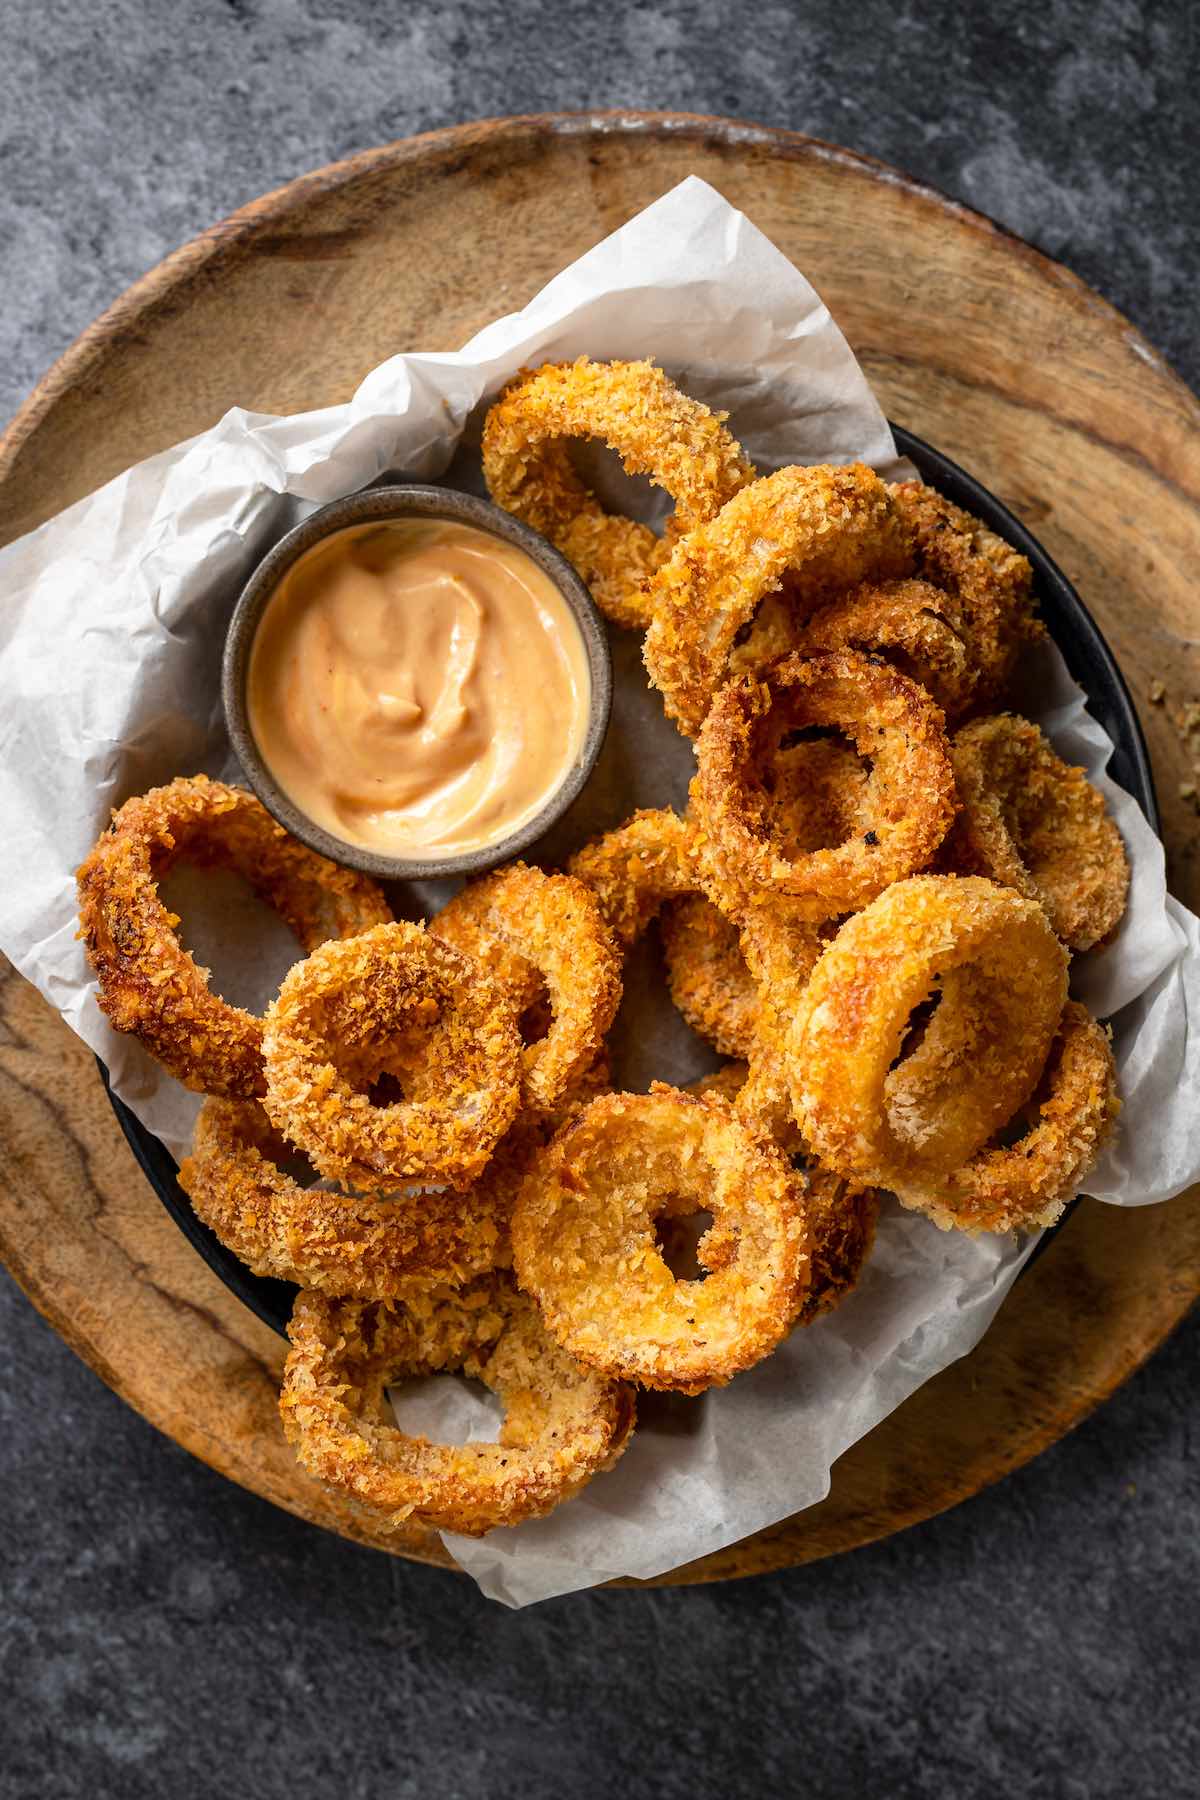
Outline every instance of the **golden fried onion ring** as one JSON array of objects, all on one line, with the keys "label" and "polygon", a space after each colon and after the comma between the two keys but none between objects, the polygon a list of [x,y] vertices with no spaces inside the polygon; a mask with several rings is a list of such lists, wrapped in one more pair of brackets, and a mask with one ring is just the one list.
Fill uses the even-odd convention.
[{"label": "golden fried onion ring", "polygon": [[527,1160],[544,1141],[528,1114],[521,1114],[467,1194],[423,1189],[407,1194],[352,1196],[300,1184],[283,1166],[292,1155],[258,1103],[210,1098],[198,1117],[191,1153],[180,1166],[179,1179],[197,1215],[252,1272],[342,1296],[378,1299],[401,1295],[414,1285],[457,1283],[509,1261],[508,1218]]},{"label": "golden fried onion ring", "polygon": [[[801,1189],[781,1155],[753,1137],[717,1097],[696,1098],[657,1084],[648,1095],[614,1094],[594,1101],[532,1163],[513,1212],[513,1259],[521,1286],[536,1297],[550,1331],[564,1347],[590,1367],[655,1388],[692,1393],[724,1383],[768,1354],[795,1322],[809,1286],[808,1232]],[[677,1281],[663,1258],[654,1232],[658,1215],[710,1210],[714,1221],[697,1246],[698,1262],[711,1273],[702,1281]]]},{"label": "golden fried onion ring", "polygon": [[1059,759],[1038,727],[1014,714],[975,720],[956,734],[950,748],[962,810],[946,848],[955,869],[987,876],[1041,902],[1056,932],[1071,949],[1082,952],[1110,937],[1124,913],[1129,885],[1129,866],[1120,834],[1108,815],[1102,795],[1088,781],[1083,770]]},{"label": "golden fried onion ring", "polygon": [[1001,694],[1022,647],[1042,635],[1042,628],[1035,617],[1031,566],[1027,559],[973,516],[921,482],[907,482],[888,489],[897,511],[916,539],[916,575],[953,597],[958,607],[956,626],[966,640],[976,672],[975,705],[989,704]]},{"label": "golden fried onion ring", "polygon": [[545,1037],[525,1046],[523,1057],[523,1094],[527,1104],[552,1107],[594,1060],[617,1011],[621,996],[621,960],[613,936],[604,920],[597,896],[585,883],[569,875],[550,875],[517,861],[470,884],[429,924],[431,933],[512,979],[514,961],[527,980],[530,970],[543,980],[549,996],[550,1019]]},{"label": "golden fried onion ring", "polygon": [[99,982],[99,1004],[117,1030],[133,1033],[184,1086],[208,1094],[251,1098],[264,1092],[261,1020],[211,992],[207,972],[198,966],[176,936],[178,921],[161,900],[157,885],[177,862],[234,870],[283,919],[307,951],[330,938],[345,938],[392,918],[381,890],[368,877],[334,865],[290,836],[251,793],[199,775],[180,779],[125,802],[77,872],[81,935]]},{"label": "golden fried onion ring", "polygon": [[[647,362],[594,363],[582,356],[573,363],[549,364],[517,378],[488,412],[482,443],[484,473],[492,500],[549,538],[575,566],[602,612],[619,624],[643,629],[651,618],[642,588],[680,533],[710,519],[755,473],[719,415],[680,392],[662,370]],[[627,474],[647,476],[670,494],[677,508],[661,541],[647,525],[607,513],[579,477],[569,455],[569,439],[599,438],[620,456]]]},{"label": "golden fried onion ring", "polygon": [[741,951],[739,928],[702,895],[694,894],[668,902],[659,921],[671,999],[691,1028],[727,1057],[748,1057],[755,1040],[755,1018],[758,1008],[758,992]]},{"label": "golden fried onion ring", "polygon": [[[579,1367],[546,1333],[535,1305],[499,1274],[460,1288],[408,1295],[404,1303],[372,1303],[302,1291],[294,1305],[280,1406],[285,1434],[306,1470],[346,1492],[398,1529],[407,1522],[474,1536],[545,1514],[618,1459],[633,1429],[635,1410],[632,1390]],[[384,1392],[392,1380],[455,1370],[484,1382],[504,1402],[505,1416],[498,1442],[444,1445],[401,1431],[391,1419]]]},{"label": "golden fried onion ring", "polygon": [[[727,685],[713,706],[700,737],[690,806],[709,892],[721,904],[724,896],[787,895],[794,913],[817,921],[865,905],[891,883],[925,867],[955,817],[955,787],[941,714],[927,694],[890,665],[847,649],[812,658],[786,657],[762,682],[747,677]],[[790,856],[774,837],[763,770],[786,733],[814,726],[839,728],[873,766],[856,808],[858,830],[839,845]]]},{"label": "golden fried onion ring", "polygon": [[682,537],[647,589],[653,614],[643,649],[650,678],[663,694],[666,711],[686,733],[695,737],[719,688],[726,679],[739,634],[751,625],[762,602],[788,578],[791,601],[810,610],[842,589],[865,579],[884,580],[909,573],[912,563],[912,540],[880,479],[866,465],[788,467],[741,490],[712,521]]},{"label": "golden fried onion ring", "polygon": [[1002,1231],[1028,1230],[1053,1224],[1083,1183],[1119,1112],[1114,1061],[1108,1035],[1080,1003],[1067,1002],[1043,1077],[1029,1105],[1030,1131],[1014,1145],[987,1147],[937,1182],[906,1186],[897,1193],[904,1204],[923,1212],[943,1229]]},{"label": "golden fried onion ring", "polygon": [[846,648],[880,655],[926,689],[949,720],[963,714],[971,704],[979,674],[967,642],[960,607],[955,599],[923,580],[902,579],[883,583],[864,583],[822,608],[798,628],[795,647],[805,656]]},{"label": "golden fried onion ring", "polygon": [[636,811],[623,825],[586,844],[569,860],[568,871],[596,893],[604,920],[623,947],[630,948],[646,930],[667,899],[696,892],[698,881],[692,850],[691,824],[668,808]]},{"label": "golden fried onion ring", "polygon": [[[346,942],[325,944],[289,972],[265,1020],[264,1047],[267,1076],[266,1109],[275,1127],[307,1154],[322,1175],[347,1185],[375,1190],[387,1182],[434,1181],[465,1188],[478,1176],[518,1110],[522,1046],[510,994],[487,978],[476,962],[415,924],[397,923],[378,927]],[[400,1076],[406,1098],[377,1106],[359,1087],[380,1069]],[[398,1059],[398,1051],[416,1033],[422,1054]]]},{"label": "golden fried onion ring", "polygon": [[[826,1165],[845,1176],[899,1191],[962,1166],[1029,1099],[1043,1070],[1066,997],[1067,956],[1037,904],[979,877],[919,876],[896,884],[845,924],[818,961],[804,990],[785,1047],[795,1116],[807,1141]],[[941,997],[918,1046],[898,1062],[912,1013],[940,988]]]}]

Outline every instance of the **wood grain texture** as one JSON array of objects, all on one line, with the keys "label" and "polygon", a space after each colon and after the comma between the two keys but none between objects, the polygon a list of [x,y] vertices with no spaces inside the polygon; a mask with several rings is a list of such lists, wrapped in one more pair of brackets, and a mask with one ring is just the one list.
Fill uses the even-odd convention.
[{"label": "wood grain texture", "polygon": [[[1200,619],[1192,573],[1200,563],[1200,405],[1124,318],[1064,270],[985,220],[879,165],[789,133],[679,115],[600,115],[486,122],[407,141],[303,178],[235,215],[152,271],[84,334],[41,384],[0,443],[0,543],[25,532],[136,460],[212,424],[230,404],[283,413],[345,399],[368,370],[395,350],[455,346],[496,315],[522,305],[553,273],[690,172],[702,175],[749,215],[816,284],[862,360],[889,414],[968,466],[1031,526],[1082,591],[1133,687],[1155,764],[1173,889],[1200,906],[1195,813],[1177,792],[1192,772],[1171,708],[1200,692]],[[298,1471],[279,1434],[275,1404],[282,1347],[194,1256],[140,1175],[110,1112],[89,1055],[26,984],[6,969],[0,991],[0,1254],[39,1308],[97,1373],[160,1428],[230,1477],[319,1525],[421,1560],[448,1561],[437,1540],[424,1534],[389,1540]],[[671,1580],[714,1580],[838,1553],[931,1515],[1019,1466],[1079,1421],[1151,1353],[1200,1292],[1200,1189],[1166,1206],[1129,1212],[1084,1202],[1010,1297],[980,1347],[926,1386],[837,1464],[830,1498],[791,1521],[675,1573]],[[1155,679],[1168,685],[1167,706],[1143,703]]]}]

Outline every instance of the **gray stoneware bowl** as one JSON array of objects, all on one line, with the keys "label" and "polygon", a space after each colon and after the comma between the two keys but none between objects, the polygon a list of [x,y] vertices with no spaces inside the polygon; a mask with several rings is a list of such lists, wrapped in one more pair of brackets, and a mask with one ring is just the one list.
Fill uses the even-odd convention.
[{"label": "gray stoneware bowl", "polygon": [[[546,833],[568,808],[589,778],[606,736],[612,701],[612,669],[604,628],[586,587],[568,561],[543,537],[485,500],[449,489],[405,484],[372,488],[325,505],[285,535],[258,565],[240,595],[228,629],[222,671],[222,695],[228,734],[249,784],[268,810],[289,832],[322,855],[383,880],[413,880],[479,872],[511,860]],[[451,520],[484,531],[524,551],[558,588],[580,628],[589,670],[591,689],[588,724],[581,752],[568,774],[534,817],[483,850],[417,860],[380,854],[333,835],[303,813],[279,787],[260,754],[249,727],[245,695],[251,648],[262,612],[286,571],[305,553],[336,532],[364,522],[414,518]]]}]

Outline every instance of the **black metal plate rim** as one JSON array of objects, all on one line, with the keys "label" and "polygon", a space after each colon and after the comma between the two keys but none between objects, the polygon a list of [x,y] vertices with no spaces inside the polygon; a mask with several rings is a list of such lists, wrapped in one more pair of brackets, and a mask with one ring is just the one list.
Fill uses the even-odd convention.
[{"label": "black metal plate rim", "polygon": [[[1155,832],[1160,827],[1149,754],[1128,688],[1101,632],[1069,580],[1029,530],[992,494],[959,465],[903,427],[892,425],[898,450],[915,464],[922,478],[977,517],[1030,559],[1034,569],[1041,613],[1072,674],[1087,693],[1089,708],[1105,727],[1116,747],[1108,769],[1113,778],[1135,797]],[[194,1249],[237,1298],[268,1327],[284,1336],[296,1289],[290,1284],[252,1274],[196,1215],[178,1181],[177,1164],[163,1145],[112,1091],[106,1067],[96,1059],[113,1110],[133,1154],[154,1191]],[[1051,1240],[1046,1232],[1026,1265],[1027,1269]]]}]

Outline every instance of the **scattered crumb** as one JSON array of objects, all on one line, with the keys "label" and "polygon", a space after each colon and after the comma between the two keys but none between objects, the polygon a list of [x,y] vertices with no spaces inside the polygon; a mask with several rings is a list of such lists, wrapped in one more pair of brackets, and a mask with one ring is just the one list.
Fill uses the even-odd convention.
[{"label": "scattered crumb", "polygon": [[1164,702],[1166,695],[1166,688],[1163,681],[1156,679],[1151,682],[1148,692],[1148,701],[1154,705],[1159,705]]},{"label": "scattered crumb", "polygon": [[1137,1484],[1131,1481],[1126,1484],[1125,1489],[1126,1496],[1131,1498],[1137,1495]]},{"label": "scattered crumb", "polygon": [[1195,803],[1197,798],[1197,785],[1193,782],[1183,782],[1178,785],[1178,796],[1182,801]]}]

